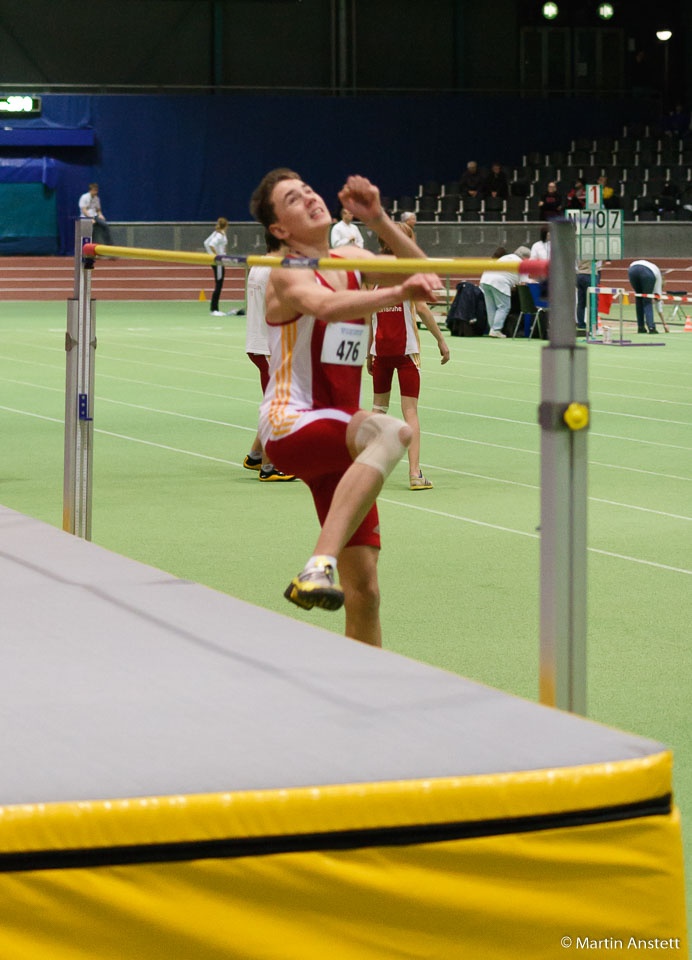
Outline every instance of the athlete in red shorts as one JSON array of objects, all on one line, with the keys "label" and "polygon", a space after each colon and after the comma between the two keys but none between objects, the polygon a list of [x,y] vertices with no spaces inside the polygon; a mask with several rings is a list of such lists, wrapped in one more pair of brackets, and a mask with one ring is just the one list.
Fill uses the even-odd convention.
[{"label": "athlete in red shorts", "polygon": [[[425,302],[410,300],[382,310],[373,315],[369,354],[367,359],[368,371],[373,377],[373,411],[387,413],[394,371],[398,374],[402,410],[405,420],[412,430],[412,441],[408,448],[409,472],[409,486],[411,490],[431,489],[434,485],[422,473],[419,462],[420,450],[420,426],[418,416],[418,400],[420,389],[420,344],[416,321],[418,315],[436,339],[443,364],[449,361],[449,349],[430,310]],[[397,227],[413,239],[413,232],[408,223],[398,223]],[[390,249],[381,243],[382,253],[391,253]]]},{"label": "athlete in red shorts", "polygon": [[[373,271],[368,280],[381,286],[375,290],[360,290],[360,275],[346,270],[275,269],[269,279],[266,298],[270,353],[270,379],[260,411],[260,435],[269,456],[279,469],[302,478],[311,489],[322,528],[312,557],[286,590],[285,597],[305,609],[346,607],[346,635],[373,645],[381,645],[377,559],[380,540],[375,500],[387,475],[403,454],[413,434],[403,421],[359,409],[361,367],[367,352],[368,327],[364,317],[409,298],[431,299],[438,280],[430,274],[418,274],[386,287],[392,276],[377,275],[377,257],[367,251],[346,246],[333,253],[329,248],[331,217],[324,201],[292,171],[281,168],[266,175],[253,195],[250,211],[288,249],[288,257],[373,259]],[[363,177],[350,177],[339,195],[342,205],[385,240],[397,256],[423,257],[421,249],[394,226],[381,207],[378,189]],[[337,563],[342,587],[333,581]]]}]

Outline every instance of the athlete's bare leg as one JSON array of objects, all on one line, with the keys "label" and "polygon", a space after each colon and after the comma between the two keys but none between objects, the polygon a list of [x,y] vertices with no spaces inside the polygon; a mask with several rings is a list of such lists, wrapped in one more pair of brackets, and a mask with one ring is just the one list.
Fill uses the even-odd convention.
[{"label": "athlete's bare leg", "polygon": [[254,440],[249,454],[253,459],[257,459],[261,458],[261,462],[263,467],[267,466],[270,462],[268,457],[265,452],[260,439],[259,434],[257,434]]},{"label": "athlete's bare leg", "polygon": [[388,409],[390,401],[391,391],[386,393],[373,393],[373,412],[377,412],[386,413]]},{"label": "athlete's bare leg", "polygon": [[420,472],[419,455],[420,457],[420,425],[417,411],[418,401],[417,397],[401,396],[401,402],[402,412],[405,420],[411,429],[412,433],[412,439],[408,449],[409,473],[410,477],[418,477]]},{"label": "athlete's bare leg", "polygon": [[[367,464],[353,463],[344,474],[336,488],[329,511],[324,523],[313,554],[337,557],[369,511],[381,489],[384,479],[379,470]],[[346,433],[346,443],[353,459],[359,454],[355,438],[361,423],[372,414],[366,411],[358,411],[349,422]],[[411,429],[403,424],[399,431],[399,438],[404,447],[409,445],[412,435]]]},{"label": "athlete's bare leg", "polygon": [[344,604],[346,616],[345,636],[378,647],[382,645],[381,629],[379,615],[380,598],[377,575],[377,565],[379,550],[375,547],[363,545],[344,548],[338,558],[338,565],[340,582],[344,592]]}]

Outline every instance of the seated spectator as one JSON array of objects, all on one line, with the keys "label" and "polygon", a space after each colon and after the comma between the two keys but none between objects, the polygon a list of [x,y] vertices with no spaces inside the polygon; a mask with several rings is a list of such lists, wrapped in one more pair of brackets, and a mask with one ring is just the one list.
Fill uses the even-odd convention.
[{"label": "seated spectator", "polygon": [[509,197],[509,187],[507,177],[499,163],[493,163],[490,172],[487,176],[483,184],[482,190],[484,198],[499,198],[505,200]]},{"label": "seated spectator", "polygon": [[417,222],[417,218],[415,212],[411,211],[405,211],[401,213],[400,218],[401,222],[407,224],[414,231]]},{"label": "seated spectator", "polygon": [[690,112],[684,108],[682,104],[678,103],[672,111],[670,111],[664,121],[664,129],[667,134],[683,136],[690,128]]},{"label": "seated spectator", "polygon": [[672,210],[676,210],[680,204],[680,198],[681,192],[679,186],[674,182],[667,179],[660,194],[656,198],[657,208],[659,213]]},{"label": "seated spectator", "polygon": [[586,197],[586,190],[582,180],[577,179],[567,195],[567,209],[582,209],[585,207]]},{"label": "seated spectator", "polygon": [[601,185],[602,191],[602,198],[603,206],[607,208],[613,205],[614,192],[613,188],[609,185],[607,176],[603,175],[599,177],[597,182]]},{"label": "seated spectator", "polygon": [[547,191],[539,202],[539,215],[541,220],[549,220],[560,216],[563,211],[563,205],[562,198],[557,189],[557,185],[555,181],[548,182]]},{"label": "seated spectator", "polygon": [[546,260],[546,261],[550,259],[550,248],[549,231],[548,227],[542,227],[540,233],[540,239],[533,244],[530,250],[530,259]]},{"label": "seated spectator", "polygon": [[475,197],[480,196],[483,184],[483,176],[479,169],[476,161],[468,161],[467,168],[460,180],[461,196],[466,196]]}]

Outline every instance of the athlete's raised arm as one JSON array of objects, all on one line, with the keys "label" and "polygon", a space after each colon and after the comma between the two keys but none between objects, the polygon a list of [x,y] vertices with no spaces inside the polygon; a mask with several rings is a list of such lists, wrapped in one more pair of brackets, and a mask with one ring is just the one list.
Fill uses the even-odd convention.
[{"label": "athlete's raised arm", "polygon": [[[351,212],[376,233],[378,237],[397,257],[416,258],[427,258],[425,254],[414,240],[398,229],[381,205],[379,189],[366,178],[361,176],[350,176],[338,195],[343,207]],[[377,274],[377,283],[397,283],[392,274]],[[368,279],[373,279],[373,275],[368,269],[367,274]],[[344,253],[343,247],[339,252]]]},{"label": "athlete's raised arm", "polygon": [[278,325],[292,321],[299,315],[315,316],[327,323],[340,322],[362,318],[385,307],[393,306],[408,298],[417,299],[434,299],[434,290],[440,283],[432,274],[416,274],[392,286],[371,290],[330,290],[316,283],[313,271],[300,269],[277,269],[272,271],[268,285],[266,299],[267,310],[266,319],[270,325]]}]

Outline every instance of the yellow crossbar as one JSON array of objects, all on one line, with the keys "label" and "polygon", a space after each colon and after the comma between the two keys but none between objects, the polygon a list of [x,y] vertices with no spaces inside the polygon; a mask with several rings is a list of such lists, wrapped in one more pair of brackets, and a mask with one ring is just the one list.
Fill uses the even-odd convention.
[{"label": "yellow crossbar", "polygon": [[[286,258],[264,255],[245,255],[217,257],[204,253],[112,246],[100,244],[86,244],[83,248],[83,256],[88,257],[100,256],[174,262],[213,266],[217,263],[223,265],[284,267],[292,269],[303,268],[322,270],[353,270],[368,273],[398,273],[407,274],[426,272],[474,276],[489,270],[498,270],[498,261],[487,258],[378,258],[375,262],[371,259],[321,258]],[[499,269],[503,272],[524,274],[538,277],[547,274],[548,261],[524,260],[520,261],[503,261]]]}]

